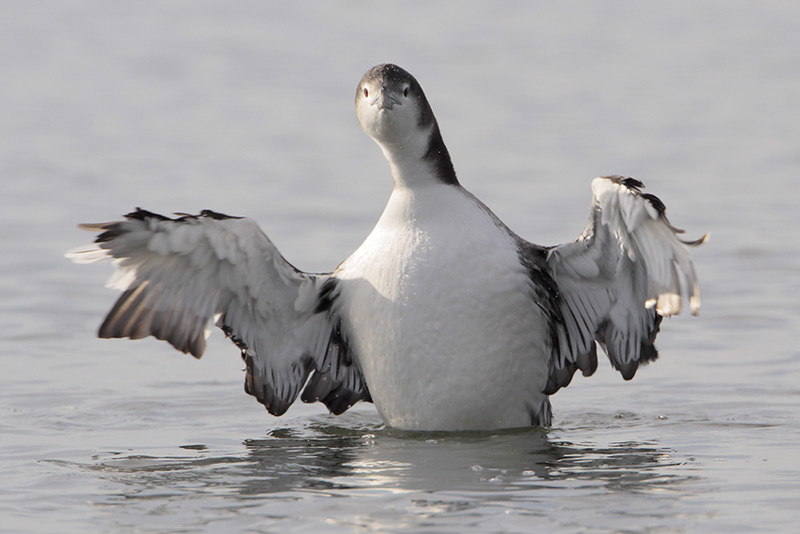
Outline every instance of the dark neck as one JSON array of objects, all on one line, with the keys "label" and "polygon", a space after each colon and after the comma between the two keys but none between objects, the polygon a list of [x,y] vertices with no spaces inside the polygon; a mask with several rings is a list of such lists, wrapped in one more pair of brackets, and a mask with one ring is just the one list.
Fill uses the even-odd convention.
[{"label": "dark neck", "polygon": [[432,167],[433,174],[443,183],[450,185],[459,185],[451,158],[442,138],[438,125],[435,123],[430,137],[427,152],[422,156],[422,161]]}]

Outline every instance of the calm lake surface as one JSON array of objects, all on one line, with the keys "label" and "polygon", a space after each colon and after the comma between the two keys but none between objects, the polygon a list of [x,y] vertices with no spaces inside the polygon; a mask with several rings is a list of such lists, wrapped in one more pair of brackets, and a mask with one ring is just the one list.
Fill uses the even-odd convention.
[{"label": "calm lake surface", "polygon": [[[0,19],[0,385],[0,530],[10,532],[453,532],[794,532],[800,517],[800,303],[800,3],[792,1],[394,3],[145,1],[127,3],[100,1],[5,2]],[[554,396],[554,427],[497,433],[417,434],[384,429],[371,404],[359,405],[341,417],[329,416],[322,405],[298,405],[276,419],[242,391],[242,364],[236,349],[216,333],[199,363],[158,341],[99,341],[93,334],[117,295],[103,286],[111,267],[71,265],[61,254],[92,239],[75,223],[113,220],[137,206],[160,212],[213,210],[256,218],[290,262],[307,271],[330,271],[360,244],[382,210],[392,184],[380,151],[355,123],[352,102],[356,84],[368,67],[388,60],[404,66],[419,78],[436,113],[462,182],[523,237],[545,245],[573,240],[586,224],[592,177],[614,173],[635,176],[665,201],[672,222],[695,237],[710,231],[712,239],[694,254],[703,285],[703,308],[698,318],[683,315],[664,322],[658,344],[662,357],[626,384],[607,364]]]}]

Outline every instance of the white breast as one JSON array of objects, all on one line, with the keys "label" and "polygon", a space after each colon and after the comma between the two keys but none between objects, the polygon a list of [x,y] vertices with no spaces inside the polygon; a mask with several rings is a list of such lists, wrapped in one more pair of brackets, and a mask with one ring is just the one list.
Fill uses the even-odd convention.
[{"label": "white breast", "polygon": [[349,341],[359,361],[376,407],[387,423],[396,428],[415,429],[458,430],[527,426],[543,397],[548,368],[549,338],[544,320],[531,295],[529,277],[520,262],[514,237],[497,225],[489,213],[460,188],[435,184],[423,189],[396,189],[376,227],[357,251],[340,266],[335,275],[341,280],[340,302]]}]

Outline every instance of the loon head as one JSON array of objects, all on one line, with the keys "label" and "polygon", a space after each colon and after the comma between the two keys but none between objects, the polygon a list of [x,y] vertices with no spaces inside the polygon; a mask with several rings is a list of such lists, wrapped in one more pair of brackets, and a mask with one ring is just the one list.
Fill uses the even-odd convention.
[{"label": "loon head", "polygon": [[371,68],[362,78],[357,89],[355,101],[357,118],[363,130],[379,144],[407,143],[410,138],[418,137],[430,129],[435,121],[430,107],[420,85],[412,75],[403,69],[393,64],[383,64]]},{"label": "loon head", "polygon": [[421,86],[411,74],[395,64],[381,64],[372,68],[364,74],[358,86],[355,97],[356,116],[362,129],[380,146],[390,164],[396,184],[408,184],[429,181],[457,184],[449,154],[442,140],[437,122]]}]

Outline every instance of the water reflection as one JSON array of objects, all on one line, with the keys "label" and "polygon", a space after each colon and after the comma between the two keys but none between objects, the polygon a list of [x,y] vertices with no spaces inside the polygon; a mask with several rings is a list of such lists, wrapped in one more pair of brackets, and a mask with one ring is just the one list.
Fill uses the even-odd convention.
[{"label": "water reflection", "polygon": [[554,439],[549,432],[539,429],[486,433],[411,433],[385,429],[378,425],[343,427],[314,421],[303,428],[281,428],[270,431],[265,438],[245,440],[243,449],[234,454],[218,454],[202,445],[187,445],[175,456],[119,455],[99,459],[90,468],[103,478],[126,486],[120,493],[125,499],[197,493],[210,493],[245,498],[278,496],[308,492],[344,495],[362,491],[445,493],[485,498],[499,493],[570,488],[607,492],[641,492],[688,480],[689,476],[671,451],[650,443],[628,442],[606,446],[580,445]]}]

